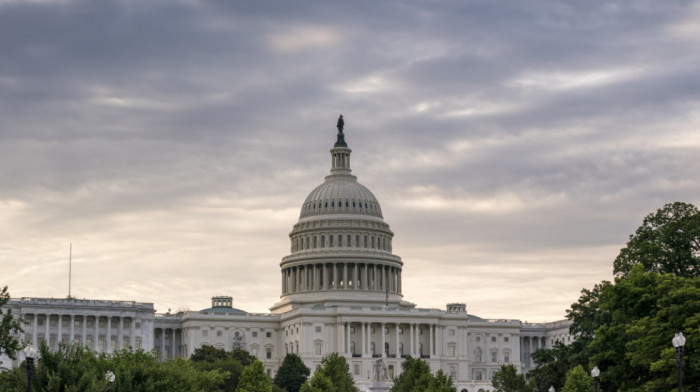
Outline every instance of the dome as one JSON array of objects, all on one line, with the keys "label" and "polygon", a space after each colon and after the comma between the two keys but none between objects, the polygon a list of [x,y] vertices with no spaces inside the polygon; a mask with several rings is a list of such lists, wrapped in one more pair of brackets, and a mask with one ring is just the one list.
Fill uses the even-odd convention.
[{"label": "dome", "polygon": [[341,214],[368,215],[382,218],[381,208],[376,198],[369,189],[357,182],[354,176],[344,175],[332,175],[327,177],[325,182],[315,188],[307,197],[302,206],[300,218],[319,215],[332,214]]}]

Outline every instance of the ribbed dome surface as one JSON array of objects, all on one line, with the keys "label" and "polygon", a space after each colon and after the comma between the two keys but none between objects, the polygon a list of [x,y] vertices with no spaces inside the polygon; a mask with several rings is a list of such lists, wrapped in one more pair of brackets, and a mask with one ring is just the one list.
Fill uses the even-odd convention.
[{"label": "ribbed dome surface", "polygon": [[315,188],[307,197],[302,207],[300,218],[311,216],[329,214],[352,214],[369,215],[382,218],[381,208],[376,198],[369,189],[357,182],[354,176],[344,175],[332,175],[327,177],[325,182]]}]

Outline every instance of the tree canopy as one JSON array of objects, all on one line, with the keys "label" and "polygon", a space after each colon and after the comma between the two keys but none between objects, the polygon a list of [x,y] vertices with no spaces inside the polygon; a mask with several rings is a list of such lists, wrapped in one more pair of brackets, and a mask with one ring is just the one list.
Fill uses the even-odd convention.
[{"label": "tree canopy", "polygon": [[408,356],[401,365],[403,370],[400,375],[394,379],[394,384],[390,392],[456,392],[456,388],[454,385],[453,380],[441,371],[440,369],[435,375],[431,374],[429,365],[424,360]]},{"label": "tree canopy", "polygon": [[274,378],[274,383],[288,392],[299,392],[301,387],[307,379],[310,373],[310,369],[306,366],[298,355],[290,353],[285,356],[285,357]]},{"label": "tree canopy", "polygon": [[[313,377],[302,386],[301,391],[308,392],[313,392],[321,390],[335,392],[359,392],[358,388],[355,386],[353,377],[349,370],[349,366],[345,358],[336,353],[333,353],[323,358],[321,364],[314,373]],[[334,389],[323,389],[327,384],[328,380]]]},{"label": "tree canopy", "polygon": [[671,203],[645,218],[643,226],[638,229],[615,261],[616,277],[613,282],[604,281],[589,289],[583,289],[580,297],[567,312],[567,316],[572,322],[570,333],[578,338],[570,345],[557,344],[551,349],[534,351],[532,357],[538,365],[529,374],[539,392],[545,392],[551,384],[558,390],[565,386],[566,374],[580,365],[582,370],[598,366],[601,371],[600,380],[601,390],[632,390],[669,391],[678,383],[675,368],[675,352],[670,340],[681,330],[687,337],[685,348],[684,381],[685,385],[700,385],[700,359],[696,357],[700,350],[700,276],[698,272],[698,241],[700,226],[698,211],[694,206],[683,203]]},{"label": "tree canopy", "polygon": [[492,382],[495,392],[529,392],[533,390],[527,382],[523,374],[519,374],[515,366],[511,364],[506,365],[501,365],[500,369],[493,375]]},{"label": "tree canopy", "polygon": [[625,276],[629,274],[633,266],[639,264],[643,265],[645,270],[660,273],[668,273],[678,276],[689,277],[700,276],[700,212],[694,205],[680,202],[667,204],[657,211],[646,216],[641,226],[629,237],[629,241],[614,261],[614,273],[619,276]]},{"label": "tree canopy", "polygon": [[3,310],[2,307],[9,302],[10,296],[6,285],[0,291],[0,355],[5,354],[12,359],[16,359],[16,354],[20,347],[20,343],[16,336],[22,331],[20,320],[15,319],[10,309]]},{"label": "tree canopy", "polygon": [[580,364],[575,367],[567,372],[566,379],[562,392],[593,392],[594,389],[593,384],[593,379]]},{"label": "tree canopy", "polygon": [[272,382],[265,372],[263,363],[256,359],[250,366],[246,367],[239,381],[236,392],[272,392],[273,386]]}]

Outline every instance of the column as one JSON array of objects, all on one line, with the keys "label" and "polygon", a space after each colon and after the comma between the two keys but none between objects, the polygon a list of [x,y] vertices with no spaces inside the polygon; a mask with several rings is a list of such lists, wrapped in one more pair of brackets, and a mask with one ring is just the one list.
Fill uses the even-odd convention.
[{"label": "column", "polygon": [[119,350],[120,350],[124,349],[123,345],[124,323],[124,317],[120,315],[119,320],[119,325],[117,341],[117,346]]},{"label": "column", "polygon": [[320,283],[321,290],[326,290],[327,288],[327,276],[326,267],[325,263],[323,264],[321,264],[321,268],[320,272],[322,276]]},{"label": "column", "polygon": [[176,342],[176,328],[172,328],[172,336],[171,334],[172,340],[172,344],[171,342],[172,350],[172,358],[176,358],[177,351],[176,350],[177,347]]},{"label": "column", "polygon": [[36,347],[38,347],[37,336],[37,324],[38,314],[36,313],[34,313],[33,321],[32,336],[32,344]]},{"label": "column", "polygon": [[346,347],[345,345],[346,351],[345,349],[346,354],[354,354],[349,352],[351,347],[350,333],[350,329],[351,323],[347,322],[345,327],[345,331]]},{"label": "column", "polygon": [[366,344],[365,328],[365,324],[363,321],[361,324],[361,345],[360,354],[363,358],[364,357],[366,353],[366,348],[365,350]]},{"label": "column", "polygon": [[50,346],[50,332],[49,328],[50,322],[50,314],[46,314],[45,317],[45,331],[44,338],[46,342],[46,344]]},{"label": "column", "polygon": [[348,278],[348,265],[347,263],[343,263],[343,288],[347,290],[348,288],[349,279]]},{"label": "column", "polygon": [[339,284],[338,275],[338,271],[337,264],[334,263],[333,266],[333,275],[334,289],[338,290]]},{"label": "column", "polygon": [[98,351],[99,331],[99,315],[94,315],[95,320],[93,344],[93,349],[96,353]]},{"label": "column", "polygon": [[286,273],[285,270],[283,270],[281,271],[281,275],[282,283],[281,281],[282,287],[282,293],[285,294],[286,294],[286,286],[285,277]]},{"label": "column", "polygon": [[82,328],[81,344],[84,346],[86,343],[86,339],[87,333],[86,335],[87,318],[84,314],[82,317],[81,315],[81,330]]},{"label": "column", "polygon": [[130,319],[130,345],[133,349],[135,345],[135,320],[132,316]]},{"label": "column", "polygon": [[58,348],[59,344],[62,340],[62,321],[63,315],[59,313],[58,318],[57,338],[56,341],[56,348]]},{"label": "column", "polygon": [[161,328],[161,346],[160,344],[161,352],[161,360],[162,360],[166,359],[165,344],[165,328]]},{"label": "column", "polygon": [[385,323],[381,323],[381,333],[380,331],[381,337],[381,341],[380,352],[382,356],[380,357],[384,358],[386,357],[385,348],[386,341],[385,340]]},{"label": "column", "polygon": [[370,349],[371,345],[371,323],[368,322],[367,325],[366,333],[367,335],[367,345],[366,349],[368,354],[371,356],[372,354]]},{"label": "column", "polygon": [[395,348],[396,358],[400,358],[399,343],[400,345],[400,335],[399,333],[400,325],[397,321],[396,326],[396,332],[395,330],[396,336],[396,342]]},{"label": "column", "polygon": [[431,359],[434,353],[433,338],[434,331],[433,324],[430,324],[429,333],[429,341],[430,339],[429,346],[429,353],[431,357]]},{"label": "column", "polygon": [[409,326],[410,334],[409,332],[410,338],[410,342],[409,346],[410,351],[409,351],[411,356],[415,356],[414,343],[414,332],[415,324],[411,323]]},{"label": "column", "polygon": [[345,338],[345,324],[343,321],[341,324],[341,348],[340,353],[341,351],[341,355],[344,355],[346,351],[345,345],[346,347]]},{"label": "column", "polygon": [[73,344],[74,342],[74,338],[75,332],[74,328],[75,324],[75,315],[71,314],[70,317],[70,333],[69,340],[70,344]]},{"label": "column", "polygon": [[374,290],[378,290],[382,289],[379,287],[378,265],[376,263],[374,266],[374,281],[373,288]]},{"label": "column", "polygon": [[368,290],[369,289],[368,270],[368,264],[366,263],[364,264],[363,273],[364,278],[363,281],[363,288],[364,290]]},{"label": "column", "polygon": [[398,280],[398,293],[401,293],[402,291],[402,280],[400,270],[397,272]]},{"label": "column", "polygon": [[108,316],[107,319],[105,338],[106,352],[110,353],[114,350],[113,349],[111,345],[111,322],[112,316]]},{"label": "column", "polygon": [[359,273],[358,268],[359,264],[357,263],[353,263],[353,289],[358,289]]}]

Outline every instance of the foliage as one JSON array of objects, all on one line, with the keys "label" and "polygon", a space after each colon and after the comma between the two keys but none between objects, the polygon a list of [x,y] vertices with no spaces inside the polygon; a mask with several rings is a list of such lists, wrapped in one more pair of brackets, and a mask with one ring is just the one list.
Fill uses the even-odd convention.
[{"label": "foliage", "polygon": [[[355,386],[353,377],[349,370],[349,366],[345,358],[340,356],[336,353],[332,353],[322,359],[321,365],[317,368],[312,378],[304,384],[301,391],[315,391],[319,390],[337,392],[359,392],[358,388]],[[330,381],[331,389],[317,389],[323,388],[327,385],[326,381]]]},{"label": "foliage", "polygon": [[429,365],[421,359],[409,356],[402,362],[402,371],[400,375],[394,379],[394,384],[390,392],[402,392],[423,391],[427,389],[433,377],[430,371]]},{"label": "foliage", "polygon": [[274,383],[288,392],[299,392],[301,387],[307,379],[310,373],[310,369],[306,366],[298,355],[290,353],[285,356],[285,357],[274,378]]},{"label": "foliage", "polygon": [[579,365],[567,372],[566,379],[562,392],[593,392],[593,378],[584,370],[583,366]]},{"label": "foliage", "polygon": [[565,383],[566,375],[567,371],[580,364],[588,364],[587,350],[587,346],[591,339],[580,337],[567,346],[560,342],[556,342],[551,349],[537,349],[531,356],[537,367],[528,373],[528,377],[533,384],[535,392],[547,392],[550,386],[554,386],[556,390],[560,390]]},{"label": "foliage", "polygon": [[234,392],[236,389],[241,376],[244,370],[244,366],[237,360],[232,358],[226,358],[224,359],[216,359],[212,362],[192,362],[195,368],[200,371],[210,371],[217,370],[227,374],[219,386],[220,390],[226,392]]},{"label": "foliage", "polygon": [[[193,366],[194,362],[178,359],[174,361],[160,362],[154,354],[141,351],[122,350],[109,356],[102,354],[98,355],[83,346],[59,344],[58,350],[51,350],[43,343],[40,347],[40,357],[34,373],[33,384],[34,390],[51,392],[106,391],[108,386],[104,374],[109,370],[113,371],[116,377],[112,387],[115,392],[151,392],[162,391],[185,392],[194,391],[198,392],[219,391],[224,379],[227,374],[218,370],[208,371],[200,371]],[[27,391],[25,365],[0,375],[0,391]]]},{"label": "foliage", "polygon": [[8,303],[10,298],[6,285],[0,291],[0,355],[5,354],[12,359],[16,359],[16,354],[20,347],[20,342],[16,337],[22,330],[20,320],[14,318],[10,309],[3,311],[2,307]]},{"label": "foliage", "polygon": [[660,273],[669,273],[676,276],[689,277],[695,277],[700,276],[700,212],[694,205],[680,202],[666,204],[663,208],[645,217],[642,224],[630,238],[625,248],[623,248],[614,262],[614,272],[619,276],[625,276],[629,274],[633,266],[639,264],[643,265],[645,270]]},{"label": "foliage", "polygon": [[236,360],[245,367],[248,367],[256,361],[256,357],[252,355],[247,351],[239,348],[235,348],[230,354],[230,357]]},{"label": "foliage", "polygon": [[495,392],[529,392],[533,389],[528,384],[523,374],[519,374],[515,366],[511,364],[506,365],[501,365],[500,369],[493,375],[492,382]]},{"label": "foliage", "polygon": [[302,385],[300,392],[337,392],[337,391],[330,378],[326,376],[321,372],[316,371],[310,380],[309,380]]},{"label": "foliage", "polygon": [[212,362],[223,359],[231,358],[231,355],[227,353],[224,349],[219,348],[206,344],[205,344],[200,347],[195,349],[190,358],[192,361],[199,362]]},{"label": "foliage", "polygon": [[427,392],[457,392],[456,388],[451,377],[447,376],[440,368],[432,379],[426,391]]},{"label": "foliage", "polygon": [[434,375],[431,374],[429,365],[421,359],[409,356],[402,362],[402,371],[400,375],[394,379],[394,384],[391,390],[393,392],[456,392],[456,388],[453,383],[453,380],[440,370]]},{"label": "foliage", "polygon": [[246,367],[241,376],[236,391],[239,392],[272,392],[272,382],[265,372],[264,366],[262,362],[256,359],[250,366]]}]

